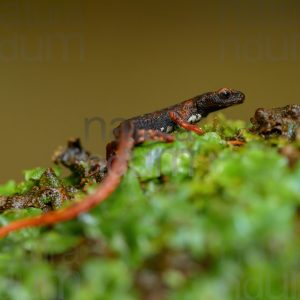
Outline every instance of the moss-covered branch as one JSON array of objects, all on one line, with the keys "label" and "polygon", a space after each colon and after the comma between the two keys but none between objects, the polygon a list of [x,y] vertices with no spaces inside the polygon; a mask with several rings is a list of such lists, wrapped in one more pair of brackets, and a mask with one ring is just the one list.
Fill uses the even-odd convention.
[{"label": "moss-covered branch", "polygon": [[[95,209],[77,219],[48,228],[32,228],[13,233],[8,237],[0,241],[0,299],[73,299],[77,300],[94,299],[267,299],[298,299],[300,292],[299,245],[300,164],[299,157],[299,141],[292,142],[283,137],[274,137],[267,140],[248,131],[242,121],[227,121],[221,116],[204,127],[207,132],[203,137],[181,131],[176,133],[176,142],[171,144],[149,143],[135,148],[127,173],[117,191],[106,201]],[[43,172],[27,172],[26,180],[18,185],[12,182],[0,187],[0,192],[3,196],[29,193],[34,186],[42,186]],[[19,210],[7,210],[0,215],[0,224],[7,224],[11,220],[40,213],[38,207]],[[60,189],[76,182],[77,198],[90,187],[91,182],[78,186],[78,181],[64,178],[56,171]],[[246,142],[240,147],[231,146],[226,141],[236,139]]]}]

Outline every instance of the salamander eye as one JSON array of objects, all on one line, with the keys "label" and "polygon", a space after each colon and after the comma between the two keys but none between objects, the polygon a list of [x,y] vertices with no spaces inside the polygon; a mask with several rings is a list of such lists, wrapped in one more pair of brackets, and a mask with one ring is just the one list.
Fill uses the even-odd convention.
[{"label": "salamander eye", "polygon": [[224,88],[220,90],[219,93],[220,98],[224,100],[229,99],[230,95],[231,95],[231,91],[228,89]]}]

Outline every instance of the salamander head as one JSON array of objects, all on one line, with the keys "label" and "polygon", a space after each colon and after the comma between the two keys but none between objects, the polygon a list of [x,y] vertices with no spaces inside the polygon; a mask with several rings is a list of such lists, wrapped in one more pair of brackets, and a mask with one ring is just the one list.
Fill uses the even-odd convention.
[{"label": "salamander head", "polygon": [[203,111],[208,113],[222,109],[233,105],[240,104],[244,102],[245,96],[242,92],[235,90],[234,90],[227,88],[223,88],[213,92],[209,92],[198,97],[197,103],[197,107],[199,111]]}]

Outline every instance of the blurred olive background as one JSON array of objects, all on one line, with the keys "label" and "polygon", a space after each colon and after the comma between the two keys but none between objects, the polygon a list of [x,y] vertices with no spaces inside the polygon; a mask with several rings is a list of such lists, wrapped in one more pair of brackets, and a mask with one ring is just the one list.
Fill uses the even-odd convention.
[{"label": "blurred olive background", "polygon": [[[0,85],[1,167],[0,182],[13,178],[19,180],[23,170],[37,166],[49,166],[52,152],[60,145],[64,145],[69,137],[79,136],[87,148],[98,154],[103,154],[105,144],[116,118],[124,118],[155,110],[178,102],[204,92],[226,86],[244,91],[248,97],[245,104],[223,111],[228,117],[248,120],[257,107],[281,106],[290,103],[299,103],[299,64],[300,52],[299,1],[249,1],[177,1],[124,1],[53,0],[49,1],[13,0],[0,0]],[[86,128],[87,121],[98,117]]]}]

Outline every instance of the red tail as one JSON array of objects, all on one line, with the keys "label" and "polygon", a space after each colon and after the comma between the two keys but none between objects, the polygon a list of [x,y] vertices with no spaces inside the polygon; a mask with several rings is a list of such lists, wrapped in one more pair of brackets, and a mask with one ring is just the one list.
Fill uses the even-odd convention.
[{"label": "red tail", "polygon": [[122,175],[126,172],[128,160],[129,160],[131,151],[134,145],[133,134],[133,126],[128,123],[123,123],[116,156],[110,169],[107,176],[93,194],[88,196],[79,202],[74,204],[67,208],[55,211],[49,212],[39,216],[15,221],[7,225],[0,228],[0,237],[4,237],[11,232],[27,227],[50,225],[72,219],[83,213],[88,211],[106,199],[116,189],[120,182]]}]

